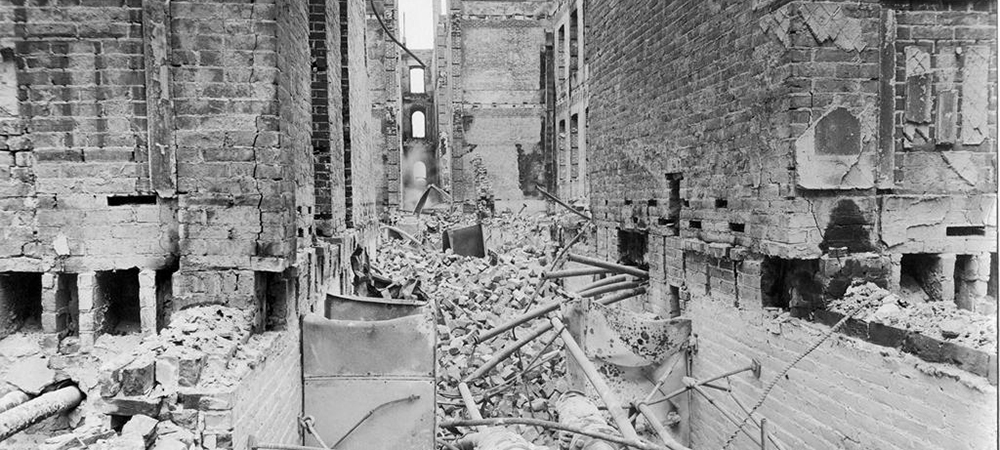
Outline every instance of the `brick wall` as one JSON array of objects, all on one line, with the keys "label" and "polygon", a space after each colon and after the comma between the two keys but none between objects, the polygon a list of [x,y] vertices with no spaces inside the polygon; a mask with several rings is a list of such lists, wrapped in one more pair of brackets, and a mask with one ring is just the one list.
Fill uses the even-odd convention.
[{"label": "brick wall", "polygon": [[[843,336],[835,335],[807,358],[800,362],[776,386],[760,410],[760,417],[766,417],[776,437],[788,448],[868,448],[891,449],[928,448],[959,448],[982,449],[996,448],[997,428],[996,388],[980,378],[950,367],[924,362],[910,355]],[[747,408],[753,404],[764,387],[783,367],[820,337],[827,327],[799,321],[787,321],[780,324],[757,307],[734,308],[730,302],[692,294],[689,312],[698,341],[692,376],[701,379],[741,367],[755,357],[763,364],[760,380],[745,373],[732,378],[734,393]],[[695,397],[691,408],[692,448],[719,448],[736,428],[703,399]],[[709,392],[731,414],[742,417],[739,407],[722,393]],[[752,446],[748,438],[741,435],[730,448],[748,448]]]},{"label": "brick wall", "polygon": [[[454,192],[459,199],[474,198],[472,160],[482,158],[497,200],[519,200],[532,195],[534,178],[529,171],[533,164],[519,164],[518,147],[522,154],[521,158],[535,158],[539,168],[542,163],[541,127],[544,120],[542,69],[542,54],[545,44],[545,30],[548,25],[548,5],[544,2],[492,2],[463,0],[452,5],[453,69],[451,89],[453,116],[451,143]],[[529,189],[522,189],[522,184],[533,186]],[[520,183],[523,174],[527,182]]]},{"label": "brick wall", "polygon": [[247,378],[241,380],[233,395],[232,410],[221,415],[231,414],[231,422],[226,428],[231,428],[233,448],[242,448],[246,443],[249,436],[253,435],[259,442],[278,443],[300,443],[301,439],[298,417],[302,414],[302,393],[300,339],[297,328],[292,331],[287,331],[263,338],[269,340],[270,345],[262,349],[269,355]]},{"label": "brick wall", "polygon": [[585,3],[580,0],[560,1],[552,20],[552,28],[554,35],[555,76],[556,84],[556,112],[555,125],[558,135],[555,147],[558,193],[564,199],[582,198],[588,194],[587,175],[588,171],[587,144],[588,74],[586,41],[589,37],[587,33]]},{"label": "brick wall", "polygon": [[[648,234],[645,261],[651,273],[650,294],[627,306],[667,314],[683,313],[691,318],[702,349],[695,357],[695,378],[735,368],[725,363],[755,356],[763,362],[765,382],[826,328],[793,318],[778,326],[764,309],[770,262],[785,261],[793,274],[822,284],[817,298],[798,299],[783,308],[802,318],[843,289],[843,281],[859,274],[888,287],[898,286],[902,254],[936,253],[986,259],[984,252],[996,252],[995,221],[987,216],[996,200],[995,125],[985,118],[995,105],[996,61],[972,49],[995,49],[995,2],[954,2],[944,6],[922,2],[711,2],[629,3],[595,0],[586,6],[589,103],[587,149],[591,207],[598,225],[591,251],[612,261],[621,257],[620,232]],[[911,447],[932,428],[936,447],[984,447],[996,437],[975,442],[996,424],[978,419],[995,415],[994,389],[980,371],[927,362],[893,348],[877,348],[839,334],[780,383],[762,414],[776,422],[788,448]],[[733,428],[703,400],[693,399],[694,447],[717,447]],[[763,382],[739,383],[736,394],[748,404],[762,390]],[[921,70],[905,64],[915,45],[927,53]],[[832,260],[865,266],[865,272],[848,273]],[[951,141],[943,141],[937,126],[951,132]],[[893,417],[878,425],[869,417]],[[921,146],[906,140],[930,138]],[[974,277],[985,290],[985,276]]]},{"label": "brick wall", "polygon": [[[0,145],[0,195],[3,199],[4,234],[0,248],[0,270],[42,271],[56,266],[75,271],[133,267],[156,268],[168,266],[173,249],[169,224],[173,209],[169,203],[109,206],[107,198],[150,193],[149,168],[142,163],[147,159],[145,88],[140,1],[132,1],[117,5],[64,5],[26,6],[22,2],[1,7],[4,77],[2,87],[4,144]],[[58,253],[52,243],[65,238],[67,246]]]},{"label": "brick wall", "polygon": [[[378,193],[379,205],[383,208],[398,206],[401,200],[400,179],[399,168],[402,144],[400,131],[402,102],[401,97],[401,84],[402,68],[400,62],[402,51],[386,34],[376,18],[370,15],[367,24],[367,40],[369,60],[368,70],[372,104],[372,123],[376,130],[373,134],[373,144],[378,152],[384,174]],[[398,26],[396,2],[392,0],[386,0],[383,7],[382,20],[393,35],[401,34]]]}]

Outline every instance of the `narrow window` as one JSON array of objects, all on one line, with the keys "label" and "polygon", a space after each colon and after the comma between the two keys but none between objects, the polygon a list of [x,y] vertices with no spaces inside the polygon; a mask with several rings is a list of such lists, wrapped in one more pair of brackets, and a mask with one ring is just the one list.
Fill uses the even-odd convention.
[{"label": "narrow window", "polygon": [[416,111],[411,114],[412,137],[415,138],[422,138],[426,137],[426,122],[424,113],[421,111]]},{"label": "narrow window", "polygon": [[579,114],[575,114],[571,116],[570,123],[570,142],[571,174],[571,178],[575,180],[579,178],[579,129]]},{"label": "narrow window", "polygon": [[558,81],[560,89],[566,78],[566,40],[565,25],[559,27],[556,43],[556,50],[557,54],[556,57],[558,64]]},{"label": "narrow window", "polygon": [[425,93],[424,74],[424,69],[419,67],[411,67],[409,71],[409,81],[410,93]]},{"label": "narrow window", "polygon": [[567,180],[568,176],[568,172],[569,156],[566,147],[566,120],[560,120],[558,126],[558,139],[557,143],[559,163],[558,174],[559,172],[559,179],[563,181]]},{"label": "narrow window", "polygon": [[668,214],[665,220],[666,224],[670,227],[673,236],[679,235],[681,210],[683,205],[680,193],[681,183],[683,175],[679,172],[665,174],[669,186],[668,201]]},{"label": "narrow window", "polygon": [[578,83],[579,61],[578,34],[579,34],[579,15],[577,10],[573,10],[570,15],[569,50],[569,55],[570,59],[569,63],[570,77],[570,83],[571,87]]}]

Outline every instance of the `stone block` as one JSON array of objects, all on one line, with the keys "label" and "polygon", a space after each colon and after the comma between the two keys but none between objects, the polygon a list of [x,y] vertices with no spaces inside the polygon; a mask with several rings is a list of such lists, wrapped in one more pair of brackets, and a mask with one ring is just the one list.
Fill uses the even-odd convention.
[{"label": "stone block", "polygon": [[128,396],[136,396],[148,394],[153,388],[155,380],[155,369],[156,365],[152,355],[144,354],[135,359],[120,370],[121,394]]}]

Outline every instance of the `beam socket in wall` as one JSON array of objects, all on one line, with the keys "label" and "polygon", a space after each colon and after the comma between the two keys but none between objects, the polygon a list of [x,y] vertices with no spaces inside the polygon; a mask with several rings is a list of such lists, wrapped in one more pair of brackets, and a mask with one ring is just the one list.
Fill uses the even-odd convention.
[{"label": "beam socket in wall", "polygon": [[42,298],[42,274],[26,272],[5,272],[0,274],[0,338],[22,330],[32,330],[41,329]]},{"label": "beam socket in wall", "polygon": [[642,231],[626,230],[618,229],[618,242],[619,262],[626,265],[642,268],[649,268],[646,259],[648,248],[648,231]]},{"label": "beam socket in wall", "polygon": [[57,285],[55,299],[56,330],[68,336],[74,336],[79,334],[79,302],[77,284],[77,274],[71,274],[61,273],[57,275]]},{"label": "beam socket in wall", "polygon": [[731,222],[730,221],[729,226],[730,231],[735,232],[741,233],[745,232],[745,224],[743,223],[739,223]]},{"label": "beam socket in wall", "polygon": [[95,281],[95,294],[93,307],[94,315],[94,330],[102,334],[122,335],[141,332],[139,269],[131,269],[96,272]]},{"label": "beam socket in wall", "polygon": [[668,306],[669,310],[669,314],[672,319],[681,315],[681,311],[680,290],[677,286],[670,285],[669,288],[668,298],[669,302]]},{"label": "beam socket in wall", "polygon": [[155,205],[157,202],[157,197],[154,195],[127,195],[123,196],[107,196],[107,206],[119,206],[142,205]]},{"label": "beam socket in wall", "polygon": [[946,228],[946,236],[985,236],[986,234],[985,226],[952,226]]},{"label": "beam socket in wall", "polygon": [[679,172],[667,173],[665,176],[669,187],[668,198],[668,214],[667,221],[671,227],[672,236],[677,236],[681,233],[679,231],[680,221],[680,214],[682,207],[687,207],[687,202],[682,200],[680,194],[680,186],[683,175]]},{"label": "beam socket in wall", "polygon": [[728,200],[724,198],[716,198],[715,201],[715,207],[718,208],[728,208]]},{"label": "beam socket in wall", "polygon": [[690,220],[689,223],[689,228],[696,229],[702,229],[702,221],[698,220]]},{"label": "beam socket in wall", "polygon": [[272,331],[283,330],[287,328],[287,300],[289,296],[289,286],[290,278],[283,273],[259,271],[255,273],[255,287],[258,310],[258,331]]}]

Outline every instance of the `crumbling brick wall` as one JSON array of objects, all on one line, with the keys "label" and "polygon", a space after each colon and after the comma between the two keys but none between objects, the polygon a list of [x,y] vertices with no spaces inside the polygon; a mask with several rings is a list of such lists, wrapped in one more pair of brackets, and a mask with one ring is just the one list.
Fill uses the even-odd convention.
[{"label": "crumbling brick wall", "polygon": [[[856,278],[895,288],[900,281],[901,257],[916,253],[941,254],[939,274],[960,273],[986,293],[986,252],[996,252],[995,222],[987,216],[996,200],[995,125],[978,112],[995,108],[996,60],[969,48],[995,49],[996,2],[952,2],[945,5],[910,2],[674,2],[654,8],[603,0],[594,0],[587,6],[589,69],[588,155],[592,210],[598,226],[592,251],[611,260],[623,258],[622,235],[648,233],[645,259],[651,274],[649,298],[630,305],[664,314],[688,314],[704,351],[694,355],[695,378],[725,371],[716,361],[732,361],[735,355],[759,356],[767,377],[810,343],[816,332],[772,334],[771,310],[809,319]],[[817,384],[801,391],[793,380],[774,400],[777,425],[794,446],[834,447],[881,432],[881,427],[855,420],[850,411],[880,411],[905,392],[941,389],[974,405],[978,414],[989,414],[985,404],[994,391],[980,367],[970,369],[961,360],[912,352],[920,359],[904,355],[895,341],[878,350],[852,340],[851,345],[863,349],[855,368],[850,362],[854,348],[831,350],[844,363],[834,368],[805,363],[799,377],[818,377]],[[724,419],[697,398],[693,406],[699,417],[692,420],[696,446],[716,446],[727,437]],[[812,402],[821,385],[882,396],[878,406]],[[942,400],[908,400],[913,411],[896,414],[907,427],[940,427],[937,418],[922,413]],[[969,442],[963,410],[939,430],[940,442]],[[910,46],[924,49],[928,66],[908,77],[905,56],[919,53]],[[889,449],[910,447],[903,424],[882,441]],[[945,386],[933,376],[908,374],[957,372],[962,382]],[[812,427],[799,425],[807,420],[825,423],[817,438]],[[942,140],[938,125],[955,128],[950,141]],[[908,378],[897,386],[882,384],[904,372]],[[790,318],[793,329],[813,330],[813,326]],[[743,392],[758,394],[763,383],[750,383]],[[962,134],[969,124],[975,143],[966,144]],[[961,109],[967,97],[981,109]],[[846,415],[843,422],[825,422],[825,417]],[[906,141],[918,138],[932,141],[919,145]],[[964,265],[956,271],[955,254]],[[719,316],[733,322],[719,326]]]},{"label": "crumbling brick wall", "polygon": [[[213,431],[194,427],[187,412],[176,419],[202,434],[204,447],[232,445],[232,435],[273,423],[271,439],[298,441],[294,415],[301,411],[300,396],[276,391],[273,386],[299,384],[297,315],[316,310],[316,300],[330,292],[344,292],[342,271],[355,247],[374,243],[375,186],[379,173],[372,138],[365,54],[364,1],[328,1],[315,5],[290,0],[202,1],[132,0],[124,2],[9,2],[0,4],[0,280],[0,307],[28,311],[17,323],[40,322],[46,344],[43,358],[57,351],[90,353],[104,334],[140,332],[150,336],[170,323],[171,313],[207,303],[219,303],[250,312],[246,338],[256,343],[260,367],[247,369],[245,381],[234,389],[244,399],[237,414],[212,416]],[[310,40],[310,19],[323,25],[316,38],[324,43],[333,69],[323,73],[330,91],[314,103]],[[329,134],[318,138],[330,144],[327,185],[316,185],[313,124],[325,101]],[[118,402],[117,415],[159,414],[154,393],[151,403]],[[354,182],[352,228],[348,228],[345,177]],[[218,404],[202,405],[188,397],[184,408],[215,414]],[[344,161],[345,130],[351,130],[351,165]],[[136,393],[149,394],[156,378],[149,373]],[[272,392],[269,402],[254,402],[249,393]],[[89,386],[88,399],[101,400],[100,387]],[[349,84],[342,83],[341,64],[348,61]],[[272,378],[266,366],[281,366]],[[4,323],[0,336],[12,330]]]},{"label": "crumbling brick wall", "polygon": [[[367,27],[368,31],[367,40],[369,59],[368,69],[372,103],[372,118],[376,131],[373,135],[373,145],[380,150],[380,165],[385,174],[379,187],[378,196],[380,208],[387,208],[398,206],[401,200],[399,163],[402,144],[400,129],[401,119],[401,58],[402,51],[386,34],[376,18],[369,16]],[[401,31],[398,25],[398,11],[394,0],[383,1],[382,20],[389,32],[399,35]]]},{"label": "crumbling brick wall", "polygon": [[341,25],[347,25],[346,43],[347,47],[346,60],[342,59],[342,69],[347,69],[349,91],[346,96],[344,106],[350,112],[344,116],[345,196],[348,227],[357,229],[363,242],[372,242],[378,226],[378,217],[376,208],[378,189],[382,173],[380,152],[374,146],[373,137],[375,133],[371,112],[371,96],[367,67],[367,49],[365,43],[367,29],[366,14],[366,3],[353,0],[341,0],[342,10]]},{"label": "crumbling brick wall", "polygon": [[496,200],[520,200],[533,194],[535,184],[529,181],[530,189],[522,189],[520,169],[531,168],[531,164],[519,165],[518,144],[524,156],[535,157],[540,165],[542,156],[541,127],[544,119],[541,53],[545,43],[545,30],[548,25],[548,5],[544,2],[492,2],[463,0],[452,5],[452,38],[457,42],[452,45],[453,69],[451,90],[453,115],[453,130],[448,147],[452,150],[452,179],[455,195],[460,199],[473,199],[471,161],[478,156],[484,161],[494,189]]},{"label": "crumbling brick wall", "polygon": [[0,270],[42,271],[57,268],[73,271],[132,267],[161,268],[169,264],[173,233],[166,225],[173,214],[171,205],[132,201],[112,207],[108,198],[123,197],[127,200],[150,192],[149,170],[142,162],[146,160],[146,105],[140,1],[132,1],[119,5],[37,6],[16,2],[4,5],[2,47],[4,70],[3,143],[0,159],[4,205],[4,234],[0,248]]}]

